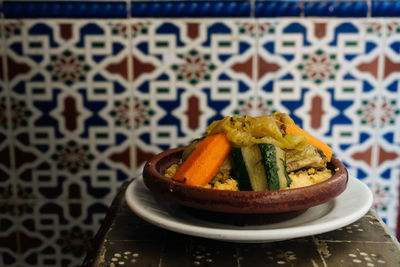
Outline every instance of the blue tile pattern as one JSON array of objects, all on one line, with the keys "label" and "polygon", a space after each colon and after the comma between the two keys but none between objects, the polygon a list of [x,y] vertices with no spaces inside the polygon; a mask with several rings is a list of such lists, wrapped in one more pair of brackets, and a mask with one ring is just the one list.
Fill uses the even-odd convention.
[{"label": "blue tile pattern", "polygon": [[390,1],[380,0],[372,0],[371,9],[371,16],[376,17],[399,17],[400,15],[400,2],[395,0]]},{"label": "blue tile pattern", "polygon": [[304,3],[304,16],[309,17],[309,16],[322,17],[366,17],[368,13],[368,5],[367,1],[308,1]]},{"label": "blue tile pattern", "polygon": [[290,17],[310,16],[313,17],[367,17],[370,15],[374,17],[396,17],[400,16],[400,3],[394,0],[390,1],[384,0],[370,0],[354,1],[350,0],[332,1],[315,1],[293,0],[289,1],[269,0],[185,0],[133,1],[129,2],[125,1],[31,1],[24,1],[4,0],[0,11],[4,13],[5,18],[125,18],[129,16],[134,17],[168,17],[173,18],[196,17]]},{"label": "blue tile pattern", "polygon": [[[48,20],[8,20],[3,21],[1,34],[3,39],[2,70],[8,70],[2,78],[0,93],[0,207],[2,229],[0,235],[1,252],[0,266],[71,266],[79,264],[88,246],[121,182],[132,177],[131,157],[132,143],[129,116],[127,112],[131,109],[129,81],[125,79],[126,65],[128,54],[128,39],[125,33],[128,25],[126,21]],[[21,236],[17,245],[3,251],[3,245],[17,236]],[[76,247],[70,242],[71,238],[79,241]]]},{"label": "blue tile pattern", "polygon": [[234,1],[131,1],[131,17],[173,17],[177,18],[184,17],[249,17],[251,13],[250,0],[238,0]]},{"label": "blue tile pattern", "polygon": [[270,1],[256,0],[255,3],[255,17],[298,17],[302,15],[303,10],[304,6],[303,2],[299,1]]},{"label": "blue tile pattern", "polygon": [[127,18],[127,9],[125,1],[79,1],[74,2],[70,1],[66,2],[58,1],[29,1],[25,2],[19,1],[11,1],[3,1],[2,11],[5,13],[5,18]]}]

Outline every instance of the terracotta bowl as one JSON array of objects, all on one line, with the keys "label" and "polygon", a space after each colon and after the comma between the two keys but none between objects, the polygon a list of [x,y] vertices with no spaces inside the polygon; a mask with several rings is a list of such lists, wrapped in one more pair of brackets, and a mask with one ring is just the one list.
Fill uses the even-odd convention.
[{"label": "terracotta bowl", "polygon": [[325,181],[311,186],[287,190],[269,191],[253,192],[255,191],[235,191],[217,190],[191,186],[167,178],[163,175],[166,169],[174,163],[180,162],[184,147],[167,150],[157,155],[147,162],[144,168],[143,177],[145,185],[154,193],[162,198],[189,208],[192,214],[213,219],[218,221],[235,220],[234,224],[253,224],[266,223],[265,218],[265,214],[273,214],[278,216],[267,216],[271,220],[268,222],[276,222],[296,216],[300,214],[309,208],[329,201],[336,197],[344,191],[346,187],[348,179],[348,175],[347,170],[341,161],[333,157],[329,167],[333,170],[336,170],[332,177]]}]

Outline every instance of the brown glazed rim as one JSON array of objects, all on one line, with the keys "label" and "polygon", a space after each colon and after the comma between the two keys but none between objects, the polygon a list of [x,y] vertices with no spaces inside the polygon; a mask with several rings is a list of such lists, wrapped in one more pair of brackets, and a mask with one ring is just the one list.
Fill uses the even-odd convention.
[{"label": "brown glazed rim", "polygon": [[325,181],[314,185],[295,189],[272,191],[240,191],[218,190],[192,186],[166,178],[163,174],[168,167],[180,161],[185,146],[165,151],[156,155],[145,164],[143,172],[144,183],[152,192],[169,201],[188,207],[217,212],[247,214],[281,213],[306,209],[326,202],[333,199],[343,192],[347,186],[348,178],[347,170],[341,161],[333,157],[330,164],[332,169],[336,171],[332,177]]}]

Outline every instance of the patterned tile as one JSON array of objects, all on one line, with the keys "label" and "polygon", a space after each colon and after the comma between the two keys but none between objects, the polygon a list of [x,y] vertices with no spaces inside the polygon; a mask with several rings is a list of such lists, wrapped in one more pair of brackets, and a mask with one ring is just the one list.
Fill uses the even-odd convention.
[{"label": "patterned tile", "polygon": [[344,0],[342,1],[305,1],[304,6],[304,15],[307,17],[364,17],[364,18],[368,16],[369,4],[367,0],[353,1]]},{"label": "patterned tile", "polygon": [[15,135],[15,165],[19,185],[32,191],[32,197],[53,199],[66,198],[71,187],[77,186],[90,197],[99,198],[114,195],[119,182],[129,177],[131,168],[129,160],[131,133],[129,129],[119,126],[129,112],[130,94],[127,81],[123,79],[117,73],[126,71],[126,65],[114,65],[128,54],[128,39],[115,30],[124,22],[95,22],[83,21],[77,22],[33,21],[25,20],[12,22],[18,26],[17,33],[7,39],[8,69],[13,70],[9,75],[11,92],[10,100],[13,112],[11,116]]},{"label": "patterned tile", "polygon": [[4,0],[2,3],[2,11],[5,18],[104,18],[126,18],[128,13],[126,1],[106,1],[102,0],[98,1],[78,1],[80,2],[73,1],[69,2],[59,1],[24,1]]},{"label": "patterned tile", "polygon": [[16,237],[16,233],[18,230],[18,223],[17,219],[15,215],[10,215],[6,214],[5,209],[7,209],[7,203],[3,200],[0,201],[1,213],[2,215],[0,219],[0,249],[1,253],[0,260],[0,266],[9,266],[15,264],[17,260],[18,254],[18,247],[19,245]]},{"label": "patterned tile", "polygon": [[384,17],[388,18],[393,17],[397,17],[399,13],[400,7],[400,3],[396,1],[384,0],[372,0],[371,3],[370,12],[372,17]]},{"label": "patterned tile", "polygon": [[30,207],[18,216],[18,227],[10,230],[3,240],[5,242],[13,238],[20,241],[16,249],[11,253],[14,257],[16,266],[76,266],[80,264],[86,252],[90,245],[90,241],[96,232],[103,218],[108,206],[107,204],[101,204],[102,201],[95,200],[89,201],[58,201],[38,200],[27,200],[26,205]]},{"label": "patterned tile", "polygon": [[216,18],[226,17],[230,18],[241,17],[250,17],[251,13],[251,0],[232,0],[228,1],[224,0],[193,0],[189,1],[183,0],[175,0],[171,1],[167,0],[150,1],[130,0],[130,5],[131,17],[136,18],[140,17],[151,18],[151,17],[158,18],[160,17],[165,18],[197,18],[201,17]]},{"label": "patterned tile", "polygon": [[[399,218],[399,192],[400,162],[400,136],[398,130],[400,126],[400,96],[398,88],[400,68],[400,58],[399,54],[400,34],[399,36],[400,26],[396,20],[386,20],[381,23],[381,27],[376,32],[381,36],[385,36],[383,50],[381,57],[382,63],[382,74],[381,88],[379,98],[376,104],[375,112],[379,125],[377,132],[379,140],[377,144],[378,155],[376,159],[378,167],[377,179],[374,190],[375,196],[375,207],[384,221],[386,222],[390,229],[394,230],[399,222],[395,219]],[[397,235],[400,236],[399,230]]]},{"label": "patterned tile", "polygon": [[[359,120],[357,112],[360,100],[355,97],[368,90],[375,94],[376,78],[371,76],[362,77],[356,67],[373,53],[378,53],[378,44],[365,40],[364,26],[357,22],[348,22],[341,20],[314,20],[304,20],[266,21],[260,20],[259,24],[268,23],[275,24],[271,34],[267,34],[259,39],[258,45],[260,57],[270,61],[274,60],[277,70],[273,75],[268,74],[261,77],[258,84],[259,95],[272,99],[275,109],[289,113],[298,124],[313,134],[331,145],[334,149],[334,153],[340,157],[350,167],[354,161],[351,157],[351,149],[364,142],[367,136],[372,135],[373,129],[367,125],[361,128],[357,126]],[[356,166],[353,175],[358,176],[362,166]],[[369,169],[368,164],[363,167]],[[367,174],[367,170],[362,171]]]},{"label": "patterned tile", "polygon": [[[10,160],[10,156],[11,146],[9,141],[12,134],[12,130],[10,126],[9,114],[10,110],[10,104],[7,87],[8,86],[7,82],[8,70],[4,67],[4,63],[6,63],[7,59],[3,42],[1,42],[0,45],[0,110],[0,180],[0,200],[7,198],[9,193],[13,191],[15,187],[15,180],[11,179],[12,173],[12,163]],[[2,38],[5,34],[5,30],[2,23],[0,23],[0,34]]]},{"label": "patterned tile", "polygon": [[[12,177],[11,165],[10,158],[10,145],[8,141],[10,134],[7,129],[4,128],[0,130],[0,137],[1,139],[0,146],[0,195],[1,195],[0,199],[7,198],[8,193],[13,191],[15,187],[15,181]],[[2,110],[6,108],[6,99],[3,95],[0,105]],[[2,125],[2,127],[6,127],[6,125]],[[3,113],[4,116],[7,113]]]},{"label": "patterned tile", "polygon": [[[7,203],[9,209],[19,211],[26,209],[33,210],[32,214],[18,216],[19,226],[30,225],[15,229],[14,234],[37,240],[38,246],[26,251],[17,251],[14,255],[21,264],[47,266],[66,266],[80,263],[85,250],[81,248],[72,253],[63,249],[56,240],[46,236],[46,232],[58,230],[58,240],[64,235],[75,235],[80,226],[95,232],[121,182],[131,177],[132,171],[132,121],[130,116],[133,106],[129,81],[121,75],[127,72],[128,67],[126,62],[120,62],[129,55],[128,37],[122,30],[128,28],[125,21],[93,21],[7,20],[5,25],[7,65],[7,99],[11,108],[10,121],[11,134],[5,144],[12,144],[10,161],[12,168],[14,189]],[[50,222],[49,217],[59,216],[58,220]],[[53,255],[66,255],[64,259]],[[34,210],[37,205],[42,207],[38,210]]]},{"label": "patterned tile", "polygon": [[[13,234],[18,227],[18,222],[17,217],[20,209],[14,207],[13,202],[16,201],[16,181],[13,176],[11,156],[10,156],[12,149],[11,139],[12,135],[12,129],[10,125],[10,118],[9,114],[11,106],[9,101],[8,78],[8,70],[3,66],[7,61],[7,57],[5,52],[5,48],[2,41],[0,44],[0,112],[0,215],[0,249],[1,253],[0,260],[0,265],[3,266],[12,264],[16,262],[16,259],[18,244],[17,240]],[[3,39],[5,32],[4,23],[0,23],[0,34]]]},{"label": "patterned tile", "polygon": [[[244,113],[252,104],[248,99],[254,98],[254,83],[256,70],[253,20],[228,20],[224,21],[206,20],[176,20],[172,21],[154,20],[142,21],[131,20],[130,24],[133,31],[133,37],[131,46],[133,58],[133,86],[135,90],[135,119],[136,165],[140,171],[146,159],[156,153],[169,148],[185,144],[203,134],[206,127],[211,121],[233,113]],[[146,116],[138,117],[141,113]]]},{"label": "patterned tile", "polygon": [[299,17],[304,15],[304,4],[300,1],[294,1],[288,2],[290,1],[264,0],[255,0],[254,7],[254,13],[255,17]]}]

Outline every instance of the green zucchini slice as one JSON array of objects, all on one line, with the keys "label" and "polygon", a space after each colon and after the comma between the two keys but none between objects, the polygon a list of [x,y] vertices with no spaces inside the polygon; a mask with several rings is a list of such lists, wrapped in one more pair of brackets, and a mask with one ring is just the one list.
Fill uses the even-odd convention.
[{"label": "green zucchini slice", "polygon": [[254,145],[249,147],[243,147],[241,150],[250,181],[253,191],[263,191],[267,190],[267,182],[265,169],[262,163],[262,156],[260,151],[257,145]]},{"label": "green zucchini slice", "polygon": [[233,175],[238,182],[239,190],[244,191],[260,191],[285,189],[290,185],[291,181],[286,170],[286,155],[285,151],[271,144],[260,144],[252,146],[238,148],[234,148],[231,150]]},{"label": "green zucchini slice", "polygon": [[258,144],[262,156],[267,178],[269,190],[276,190],[283,189],[287,188],[290,184],[291,180],[287,173],[286,166],[286,155],[285,151],[271,144]]},{"label": "green zucchini slice", "polygon": [[231,151],[231,155],[233,168],[232,168],[234,176],[238,184],[238,187],[240,191],[249,191],[253,190],[251,184],[250,179],[248,175],[247,169],[244,161],[242,153],[241,148],[233,148]]}]

